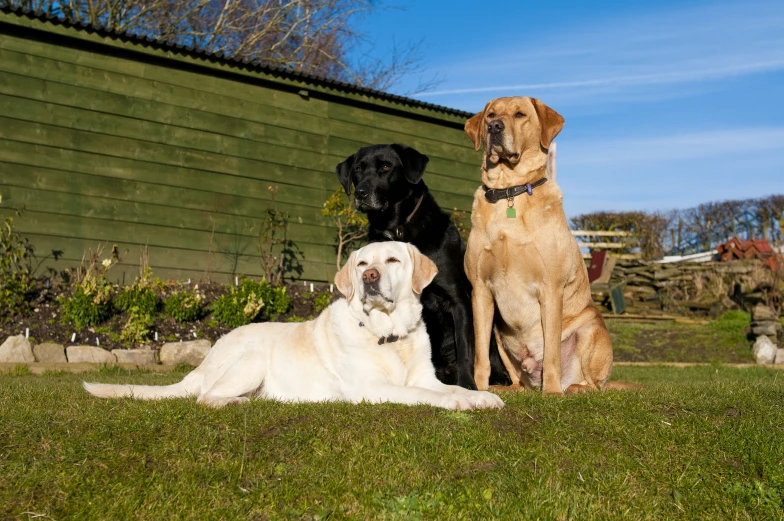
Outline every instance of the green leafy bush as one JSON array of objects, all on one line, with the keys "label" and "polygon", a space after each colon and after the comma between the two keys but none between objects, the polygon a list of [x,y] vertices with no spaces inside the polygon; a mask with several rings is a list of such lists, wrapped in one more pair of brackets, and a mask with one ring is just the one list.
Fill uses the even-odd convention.
[{"label": "green leafy bush", "polygon": [[121,341],[127,344],[136,344],[144,342],[150,338],[155,321],[155,317],[161,305],[161,300],[154,288],[156,285],[160,286],[160,281],[153,280],[153,273],[148,261],[148,250],[146,246],[140,250],[140,275],[114,299],[114,306],[119,310],[128,313],[128,319],[122,329],[120,336]]},{"label": "green leafy bush", "polygon": [[106,284],[84,287],[78,284],[71,298],[62,299],[62,322],[73,324],[77,329],[98,325],[108,319],[113,314],[110,303],[111,295],[111,284]]},{"label": "green leafy bush", "polygon": [[164,306],[166,313],[179,323],[195,321],[203,315],[202,296],[196,291],[190,292],[186,291],[176,291],[164,301]]},{"label": "green leafy bush", "polygon": [[128,287],[114,299],[114,306],[120,311],[131,313],[130,312],[133,308],[137,308],[137,312],[153,316],[158,311],[160,304],[160,299],[157,294],[152,288],[135,284]]},{"label": "green leafy bush", "polygon": [[149,340],[152,328],[155,322],[153,315],[143,310],[136,306],[132,306],[128,311],[128,319],[123,328],[120,335],[120,341],[126,344],[134,345],[142,343]]},{"label": "green leafy bush", "polygon": [[245,278],[239,287],[234,286],[230,288],[230,293],[221,297],[213,303],[212,308],[214,318],[223,324],[232,327],[238,327],[249,323],[258,318],[269,319],[286,312],[290,306],[290,299],[286,292],[285,287],[272,287],[265,281],[256,282]]},{"label": "green leafy bush", "polygon": [[97,325],[108,319],[112,314],[111,302],[113,290],[112,285],[106,278],[106,274],[117,261],[116,247],[112,249],[112,257],[99,261],[104,247],[99,247],[94,254],[91,249],[85,257],[87,263],[86,267],[84,259],[77,271],[74,292],[71,297],[58,299],[62,304],[62,322],[72,324],[78,329]]},{"label": "green leafy bush", "polygon": [[16,314],[23,314],[29,312],[31,308],[29,296],[34,287],[32,261],[34,250],[28,239],[14,230],[12,217],[8,217],[0,226],[0,316],[9,317]]},{"label": "green leafy bush", "polygon": [[332,294],[328,292],[322,292],[315,297],[314,302],[314,308],[317,314],[322,312],[331,304],[332,300]]}]

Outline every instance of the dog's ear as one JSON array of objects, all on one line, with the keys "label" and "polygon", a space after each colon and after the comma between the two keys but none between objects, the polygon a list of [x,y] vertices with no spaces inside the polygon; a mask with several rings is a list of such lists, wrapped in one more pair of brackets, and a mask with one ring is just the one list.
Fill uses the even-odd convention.
[{"label": "dog's ear", "polygon": [[565,121],[561,115],[543,103],[539,99],[531,98],[540,123],[541,129],[540,142],[542,147],[548,148],[553,140],[563,128]]},{"label": "dog's ear", "polygon": [[480,150],[482,143],[482,133],[486,107],[481,111],[466,121],[464,128],[466,133],[473,143],[476,151]]},{"label": "dog's ear", "polygon": [[410,257],[413,265],[412,288],[415,293],[421,294],[425,287],[430,284],[438,272],[436,265],[431,259],[424,255],[412,244],[408,243],[407,245]]},{"label": "dog's ear", "polygon": [[336,166],[336,170],[337,176],[347,195],[350,196],[352,191],[352,173],[354,162],[356,158],[356,154],[353,154]]},{"label": "dog's ear", "polygon": [[422,154],[417,150],[407,146],[392,143],[392,147],[398,155],[404,166],[406,178],[412,184],[418,183],[422,178],[429,160],[428,156]]},{"label": "dog's ear", "polygon": [[546,177],[555,182],[556,178],[556,143],[552,143],[548,150],[548,153],[546,161]]},{"label": "dog's ear", "polygon": [[351,276],[356,255],[356,252],[352,252],[344,266],[336,273],[334,281],[336,286],[341,293],[345,296],[346,300],[350,303],[354,295],[354,289],[353,278]]}]

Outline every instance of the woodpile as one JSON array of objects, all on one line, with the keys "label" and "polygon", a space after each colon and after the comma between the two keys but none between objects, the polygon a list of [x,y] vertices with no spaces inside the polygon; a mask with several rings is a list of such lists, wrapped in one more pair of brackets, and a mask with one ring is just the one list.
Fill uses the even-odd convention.
[{"label": "woodpile", "polygon": [[655,315],[678,313],[694,316],[715,316],[728,309],[740,307],[749,311],[758,303],[771,301],[771,293],[776,291],[775,273],[758,258],[730,262],[676,263],[663,264],[639,260],[618,260],[610,280],[610,284],[625,283],[624,295],[629,313]]}]

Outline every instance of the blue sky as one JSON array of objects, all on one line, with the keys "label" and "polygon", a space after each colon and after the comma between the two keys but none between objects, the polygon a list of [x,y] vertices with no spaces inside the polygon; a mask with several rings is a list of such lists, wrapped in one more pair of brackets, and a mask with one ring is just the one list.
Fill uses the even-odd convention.
[{"label": "blue sky", "polygon": [[420,80],[417,76],[405,79],[392,91],[425,101],[478,113],[487,101],[497,96],[526,95],[539,98],[566,117],[566,124],[558,139],[558,178],[565,194],[564,204],[567,215],[603,210],[665,210],[690,207],[704,202],[757,197],[784,193],[784,1],[693,2],[662,0],[654,2],[572,1],[538,2],[499,0],[493,2],[400,0],[393,4],[404,9],[383,9],[362,21],[362,28],[374,46],[373,54],[387,53],[394,43],[423,40],[423,78],[438,76],[442,81],[432,92],[414,93]]}]

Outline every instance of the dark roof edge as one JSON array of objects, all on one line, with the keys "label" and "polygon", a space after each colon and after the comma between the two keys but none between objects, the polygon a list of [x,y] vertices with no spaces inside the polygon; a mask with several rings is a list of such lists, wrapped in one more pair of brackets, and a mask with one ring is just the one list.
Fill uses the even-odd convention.
[{"label": "dark roof edge", "polygon": [[29,19],[73,29],[87,31],[102,37],[116,38],[125,43],[137,43],[155,49],[166,51],[173,51],[193,58],[214,60],[218,63],[230,66],[239,66],[252,71],[277,76],[294,81],[305,82],[332,89],[338,89],[348,93],[369,96],[385,101],[421,109],[425,109],[443,113],[447,115],[465,118],[470,118],[474,114],[468,112],[430,103],[419,101],[414,99],[364,87],[360,87],[349,83],[329,79],[325,77],[295,71],[282,67],[256,64],[249,60],[228,57],[218,54],[210,53],[180,45],[161,42],[153,39],[93,26],[88,24],[74,23],[53,16],[16,7],[0,7],[0,13],[25,17]]}]

